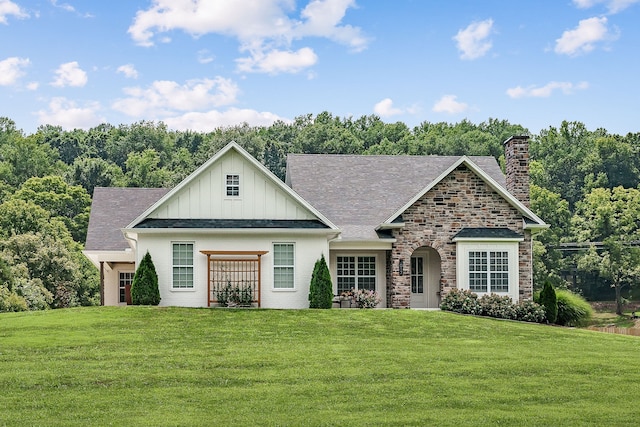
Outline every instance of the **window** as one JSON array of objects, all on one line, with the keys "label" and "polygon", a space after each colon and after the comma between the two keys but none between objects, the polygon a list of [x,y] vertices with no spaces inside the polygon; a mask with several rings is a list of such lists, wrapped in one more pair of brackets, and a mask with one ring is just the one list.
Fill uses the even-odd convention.
[{"label": "window", "polygon": [[294,268],[295,264],[294,243],[274,243],[273,247],[274,261],[274,289],[294,289]]},{"label": "window", "polygon": [[411,257],[411,292],[415,294],[420,294],[424,293],[424,257]]},{"label": "window", "polygon": [[496,251],[469,251],[469,289],[474,292],[488,293],[495,292],[509,292],[509,261],[508,252]]},{"label": "window", "polygon": [[376,260],[375,256],[338,256],[336,261],[337,269],[337,290],[338,294],[349,291],[352,289],[363,289],[376,291]]},{"label": "window", "polygon": [[227,174],[226,177],[226,196],[232,197],[236,197],[240,195],[240,179],[239,175],[235,174]]},{"label": "window", "polygon": [[172,271],[172,289],[192,289],[194,285],[193,251],[194,247],[193,243],[172,243],[172,256],[173,264]]},{"label": "window", "polygon": [[119,303],[127,303],[127,286],[129,286],[129,290],[133,281],[134,273],[132,272],[119,272]]}]

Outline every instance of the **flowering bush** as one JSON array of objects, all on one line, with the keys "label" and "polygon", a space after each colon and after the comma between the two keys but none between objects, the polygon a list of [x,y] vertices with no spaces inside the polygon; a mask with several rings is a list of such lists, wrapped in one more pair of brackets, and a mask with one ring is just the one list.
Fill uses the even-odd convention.
[{"label": "flowering bush", "polygon": [[360,289],[358,290],[352,290],[353,298],[354,303],[356,304],[358,308],[374,308],[381,302],[381,298],[377,292],[369,290]]},{"label": "flowering bush", "polygon": [[493,293],[484,295],[479,299],[479,303],[482,310],[482,315],[490,317],[509,319],[516,319],[516,311],[515,306],[511,298],[507,296],[501,296]]},{"label": "flowering bush", "polygon": [[468,290],[460,290],[454,288],[443,298],[440,307],[443,310],[465,314],[482,315],[490,317],[542,323],[546,320],[544,307],[532,301],[522,301],[516,304],[507,296],[502,296],[495,294],[484,295],[480,298],[474,293]]},{"label": "flowering bush", "polygon": [[478,315],[482,312],[479,304],[477,295],[469,290],[461,290],[454,288],[441,300],[440,308],[443,310],[466,314],[471,314]]}]

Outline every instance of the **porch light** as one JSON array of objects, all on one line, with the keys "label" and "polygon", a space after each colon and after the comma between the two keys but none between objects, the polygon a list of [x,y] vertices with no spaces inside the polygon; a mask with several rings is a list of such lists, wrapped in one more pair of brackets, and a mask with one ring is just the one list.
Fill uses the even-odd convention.
[{"label": "porch light", "polygon": [[399,261],[399,275],[402,276],[403,276],[404,268],[404,261],[405,260],[401,259]]}]

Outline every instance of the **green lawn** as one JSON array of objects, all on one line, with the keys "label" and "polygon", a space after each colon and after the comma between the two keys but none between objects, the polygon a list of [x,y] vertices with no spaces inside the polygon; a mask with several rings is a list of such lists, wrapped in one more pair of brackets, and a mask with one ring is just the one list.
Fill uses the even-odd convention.
[{"label": "green lawn", "polygon": [[0,426],[139,425],[431,425],[630,426],[640,424],[640,338],[603,334],[595,332],[462,316],[443,312],[400,310],[256,310],[101,307],[22,313],[0,313]]}]

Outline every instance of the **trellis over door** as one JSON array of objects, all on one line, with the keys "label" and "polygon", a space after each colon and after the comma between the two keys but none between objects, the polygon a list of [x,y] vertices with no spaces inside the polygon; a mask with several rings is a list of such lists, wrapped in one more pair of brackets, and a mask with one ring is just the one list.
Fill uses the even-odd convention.
[{"label": "trellis over door", "polygon": [[261,256],[267,253],[267,251],[200,251],[207,256],[208,306],[215,304],[219,306],[255,306],[260,307],[261,283]]}]

